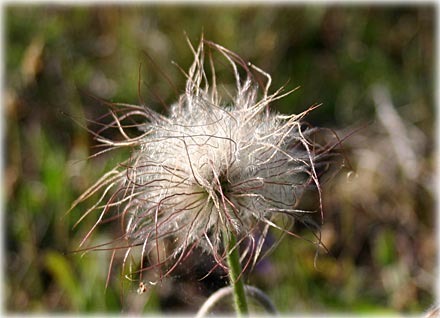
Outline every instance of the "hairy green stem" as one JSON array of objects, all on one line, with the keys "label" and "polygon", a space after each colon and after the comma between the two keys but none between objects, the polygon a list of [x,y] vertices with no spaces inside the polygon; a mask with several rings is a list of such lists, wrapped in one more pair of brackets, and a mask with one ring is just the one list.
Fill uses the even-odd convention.
[{"label": "hairy green stem", "polygon": [[228,261],[230,283],[233,289],[233,294],[236,313],[238,317],[243,317],[248,315],[248,309],[242,276],[241,277],[242,269],[239,254],[239,249],[237,245],[237,240],[235,236],[232,232],[229,232],[228,235],[224,235],[225,245],[228,250],[227,263]]}]

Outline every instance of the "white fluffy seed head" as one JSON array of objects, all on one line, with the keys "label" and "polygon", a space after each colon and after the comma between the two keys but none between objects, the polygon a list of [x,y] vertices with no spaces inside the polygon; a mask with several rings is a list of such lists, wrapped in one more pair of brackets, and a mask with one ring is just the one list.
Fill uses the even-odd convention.
[{"label": "white fluffy seed head", "polygon": [[[127,256],[135,246],[141,249],[141,268],[165,267],[163,275],[167,274],[197,246],[211,253],[220,266],[224,266],[225,252],[222,236],[234,233],[241,243],[247,242],[247,248],[242,249],[243,257],[256,262],[268,229],[272,227],[290,233],[284,221],[289,220],[289,224],[309,211],[298,210],[299,198],[306,187],[319,187],[316,164],[324,152],[321,147],[312,143],[307,136],[315,130],[303,130],[300,120],[308,112],[287,116],[269,112],[269,103],[284,96],[279,91],[269,96],[270,77],[255,66],[247,65],[235,54],[216,44],[203,40],[198,48],[193,50],[195,59],[188,73],[186,90],[177,103],[171,107],[169,116],[165,117],[144,107],[121,104],[111,112],[114,120],[111,125],[120,131],[125,140],[117,142],[98,137],[99,141],[114,148],[129,146],[135,148],[130,158],[103,177],[73,205],[86,199],[101,188],[113,194],[108,201],[102,196],[101,215],[89,235],[112,208],[117,210],[116,216],[124,225],[123,240],[128,241]],[[204,66],[205,51],[204,44],[222,54],[231,65],[236,84],[235,90],[228,99],[221,95],[217,87],[213,62],[209,60],[213,79],[209,82]],[[130,117],[142,118],[139,137],[129,137],[123,123]],[[166,252],[161,251],[158,247],[163,240],[171,240],[172,248]],[[260,90],[255,75],[266,76],[267,82],[266,87]],[[246,73],[244,80],[240,76],[238,67],[242,67]],[[153,255],[148,264],[144,264],[143,257]],[[84,216],[100,206],[98,201]],[[115,241],[113,246],[122,245],[120,241]]]}]

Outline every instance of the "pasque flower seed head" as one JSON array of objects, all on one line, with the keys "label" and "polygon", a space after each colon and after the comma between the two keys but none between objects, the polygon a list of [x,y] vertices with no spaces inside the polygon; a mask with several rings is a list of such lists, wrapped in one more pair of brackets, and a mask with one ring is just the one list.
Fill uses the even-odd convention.
[{"label": "pasque flower seed head", "polygon": [[[228,249],[223,246],[224,238],[232,232],[245,247],[241,249],[243,261],[256,262],[269,227],[293,234],[289,228],[294,220],[312,212],[298,209],[299,198],[306,187],[320,188],[316,167],[324,162],[325,148],[313,143],[309,137],[317,131],[304,126],[300,121],[310,109],[298,115],[282,115],[269,111],[270,103],[283,97],[282,90],[269,94],[270,76],[255,66],[246,63],[238,56],[219,45],[203,40],[194,51],[194,61],[188,72],[185,92],[170,109],[168,117],[145,107],[122,104],[114,104],[110,113],[114,121],[104,128],[117,128],[124,140],[120,141],[109,140],[97,134],[97,141],[112,148],[129,147],[133,149],[131,156],[105,175],[76,201],[74,206],[97,192],[104,193],[98,202],[83,215],[82,219],[96,209],[101,209],[98,220],[83,241],[87,240],[95,228],[106,219],[118,219],[123,225],[123,235],[110,244],[115,251],[123,247],[126,252],[125,261],[134,248],[141,249],[140,271],[152,268],[162,268],[161,277],[168,274],[197,246],[211,254],[220,266],[225,267],[224,260]],[[207,48],[220,54],[229,62],[235,81],[234,91],[227,94],[221,94],[217,81],[212,55],[207,55]],[[133,125],[139,128],[139,134],[133,138],[127,132]],[[171,242],[171,247],[165,250],[160,247],[164,240]],[[266,83],[261,85],[262,77]]]}]

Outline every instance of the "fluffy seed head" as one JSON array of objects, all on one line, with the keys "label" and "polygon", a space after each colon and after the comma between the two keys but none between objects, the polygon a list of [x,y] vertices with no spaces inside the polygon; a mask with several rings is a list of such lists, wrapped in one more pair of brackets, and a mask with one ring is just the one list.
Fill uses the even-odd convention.
[{"label": "fluffy seed head", "polygon": [[[317,130],[303,126],[301,119],[310,109],[298,115],[282,115],[268,111],[270,103],[284,96],[280,90],[269,95],[270,76],[255,66],[246,63],[237,55],[214,43],[202,40],[197,49],[193,49],[194,61],[188,72],[185,92],[170,109],[168,116],[164,116],[145,107],[122,104],[113,105],[110,114],[114,120],[103,129],[117,128],[124,140],[120,141],[106,140],[99,131],[97,141],[111,148],[129,147],[133,149],[131,156],[105,175],[76,201],[74,206],[97,192],[103,192],[101,199],[83,215],[82,219],[97,209],[101,211],[98,220],[83,241],[83,245],[96,227],[106,219],[119,220],[124,228],[122,236],[111,243],[115,251],[123,246],[126,252],[124,262],[135,247],[140,250],[140,272],[152,268],[162,268],[160,277],[168,274],[197,246],[213,256],[219,266],[225,267],[224,261],[228,248],[223,247],[224,237],[234,232],[242,246],[242,258],[248,264],[255,263],[260,254],[268,229],[272,227],[291,234],[290,227],[295,219],[303,220],[305,215],[312,212],[299,209],[300,197],[306,187],[317,187],[320,196],[317,167],[328,163],[324,158],[328,148],[311,142],[311,137]],[[234,91],[222,95],[216,81],[214,63],[211,55],[207,56],[205,46],[222,55],[230,64],[235,81]],[[128,131],[133,125],[139,128],[138,136],[129,136]],[[160,248],[166,240],[172,246],[165,251]],[[210,68],[205,72],[205,62],[209,62]],[[262,86],[257,79],[266,78]],[[208,70],[212,77],[208,81]]]}]

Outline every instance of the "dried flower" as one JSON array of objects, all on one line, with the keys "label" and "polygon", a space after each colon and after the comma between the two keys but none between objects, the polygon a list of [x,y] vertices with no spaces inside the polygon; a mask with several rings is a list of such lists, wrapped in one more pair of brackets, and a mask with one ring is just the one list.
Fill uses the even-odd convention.
[{"label": "dried flower", "polygon": [[[134,248],[140,249],[140,272],[152,268],[162,268],[160,277],[166,276],[197,246],[213,256],[219,266],[225,267],[224,260],[228,250],[245,242],[245,247],[241,251],[242,260],[247,264],[256,263],[268,230],[272,227],[291,234],[290,227],[295,219],[304,219],[304,215],[314,212],[299,209],[298,204],[305,187],[315,187],[320,194],[317,167],[327,164],[325,157],[328,147],[316,144],[310,139],[317,131],[302,124],[301,120],[313,107],[298,115],[281,115],[269,111],[270,103],[285,96],[281,89],[269,95],[270,76],[255,66],[246,63],[237,55],[214,43],[202,40],[197,50],[191,46],[195,59],[188,73],[185,92],[171,108],[168,118],[143,106],[114,104],[110,113],[114,120],[103,129],[117,128],[123,138],[122,142],[102,138],[102,131],[97,133],[97,140],[111,149],[122,147],[133,148],[131,157],[107,173],[77,200],[73,206],[99,192],[103,191],[101,198],[82,216],[81,220],[95,210],[101,210],[98,220],[83,241],[83,245],[96,227],[107,219],[120,221],[124,228],[123,235],[110,243],[113,250],[126,249],[125,261]],[[235,79],[235,92],[228,97],[218,89],[212,55],[208,56],[212,78],[209,82],[205,64],[206,50],[204,45],[222,54],[231,65]],[[236,246],[225,248],[223,239],[232,233],[239,239]],[[134,126],[140,129],[138,136],[133,137],[127,132]],[[266,77],[266,83],[261,90],[257,78]],[[162,250],[163,242],[168,242],[169,249]],[[246,77],[240,77],[243,69]]]}]

